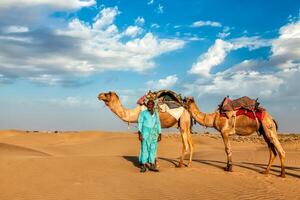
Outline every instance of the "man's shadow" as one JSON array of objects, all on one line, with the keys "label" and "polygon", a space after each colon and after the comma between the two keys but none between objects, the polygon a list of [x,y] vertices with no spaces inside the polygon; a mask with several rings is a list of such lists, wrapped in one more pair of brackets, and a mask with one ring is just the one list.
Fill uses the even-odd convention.
[{"label": "man's shadow", "polygon": [[[140,168],[140,164],[137,156],[122,156],[124,159],[132,163],[135,167]],[[174,159],[170,159],[161,157],[157,157],[158,161],[161,160],[162,160],[172,163],[176,168],[178,165],[179,161],[178,161]]]},{"label": "man's shadow", "polygon": [[139,168],[140,166],[140,164],[137,156],[123,156],[123,158],[132,163],[135,167]]}]

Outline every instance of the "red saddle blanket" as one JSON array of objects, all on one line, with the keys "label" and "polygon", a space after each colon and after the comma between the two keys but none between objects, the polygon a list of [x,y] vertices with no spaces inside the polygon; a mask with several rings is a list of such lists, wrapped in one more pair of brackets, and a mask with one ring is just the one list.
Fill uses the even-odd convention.
[{"label": "red saddle blanket", "polygon": [[[264,119],[265,113],[264,111],[260,111],[260,110],[255,111],[255,115],[254,114],[253,112],[246,109],[239,109],[238,111],[237,109],[236,116],[243,115],[244,115],[254,120],[255,120],[255,116],[256,114],[256,118],[257,117],[259,121],[262,121],[263,117]],[[223,117],[226,117],[226,114],[225,113],[221,113],[222,118]]]}]

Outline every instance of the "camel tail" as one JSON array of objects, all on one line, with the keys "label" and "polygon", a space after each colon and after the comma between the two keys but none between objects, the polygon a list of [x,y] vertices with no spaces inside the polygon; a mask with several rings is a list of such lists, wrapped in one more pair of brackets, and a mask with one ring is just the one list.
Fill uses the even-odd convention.
[{"label": "camel tail", "polygon": [[278,131],[278,122],[277,124],[276,120],[273,119],[273,121],[276,127],[276,131]]}]

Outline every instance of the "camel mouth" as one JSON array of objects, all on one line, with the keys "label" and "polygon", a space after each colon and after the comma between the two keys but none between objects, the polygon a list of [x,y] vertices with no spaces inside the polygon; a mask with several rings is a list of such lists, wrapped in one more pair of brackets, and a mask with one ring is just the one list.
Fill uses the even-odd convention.
[{"label": "camel mouth", "polygon": [[185,104],[189,105],[190,104],[194,102],[194,98],[192,97],[186,97],[184,100]]},{"label": "camel mouth", "polygon": [[108,101],[106,97],[105,93],[101,93],[98,95],[98,99],[104,101]]}]

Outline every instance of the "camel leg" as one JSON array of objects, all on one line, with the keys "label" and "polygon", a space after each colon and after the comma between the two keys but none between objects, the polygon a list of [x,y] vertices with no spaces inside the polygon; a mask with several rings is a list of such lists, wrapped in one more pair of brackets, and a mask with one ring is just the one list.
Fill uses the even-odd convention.
[{"label": "camel leg", "polygon": [[188,147],[187,134],[182,130],[181,129],[182,142],[183,146],[182,144],[182,152],[180,160],[177,166],[177,167],[181,167],[183,166],[183,162],[185,155],[186,152]]},{"label": "camel leg", "polygon": [[260,129],[259,132],[263,135],[264,139],[266,142],[268,146],[269,152],[269,160],[268,165],[265,171],[262,172],[262,173],[267,175],[267,173],[268,175],[271,168],[272,164],[275,159],[277,154],[274,146],[270,141],[270,140],[266,135],[263,130]]},{"label": "camel leg", "polygon": [[282,147],[277,137],[275,137],[273,141],[274,141],[274,145],[279,155],[281,163],[281,172],[280,176],[284,178],[285,176],[285,152]]},{"label": "camel leg", "polygon": [[276,133],[276,129],[273,120],[272,123],[262,123],[264,131],[265,131],[266,136],[269,140],[272,145],[274,145],[275,148],[279,155],[281,163],[281,174],[280,176],[284,178],[285,176],[285,152],[282,147],[279,141]]},{"label": "camel leg", "polygon": [[189,147],[189,151],[190,155],[189,158],[189,162],[187,166],[190,166],[192,161],[193,151],[193,147],[191,133],[190,131],[191,119],[190,115],[188,111],[184,111],[180,119],[180,125],[182,138],[183,146],[182,152],[182,156],[179,163],[178,167],[180,167],[183,165],[183,161],[185,154]]},{"label": "camel leg", "polygon": [[225,171],[229,171],[232,172],[232,154],[231,145],[229,141],[229,133],[227,132],[221,132],[221,133],[223,140],[225,148],[225,150],[227,157],[227,165],[225,169]]},{"label": "camel leg", "polygon": [[189,160],[187,167],[190,167],[192,162],[193,154],[194,149],[191,135],[191,132],[189,132],[188,135],[188,141],[190,153]]},{"label": "camel leg", "polygon": [[271,145],[271,143],[268,144],[269,148],[268,146],[269,150],[269,160],[268,165],[265,171],[261,172],[264,174],[268,175],[271,168],[272,164],[276,157],[276,152],[273,145],[271,148],[272,143]]}]

